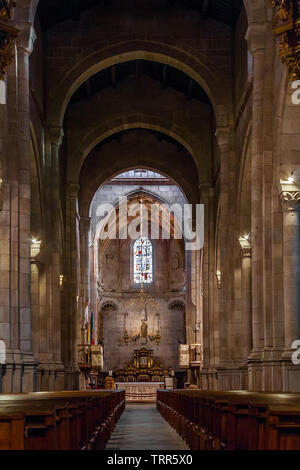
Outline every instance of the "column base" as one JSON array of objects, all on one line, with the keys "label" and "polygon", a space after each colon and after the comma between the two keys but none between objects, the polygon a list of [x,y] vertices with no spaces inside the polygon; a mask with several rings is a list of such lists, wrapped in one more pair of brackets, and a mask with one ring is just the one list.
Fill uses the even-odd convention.
[{"label": "column base", "polygon": [[37,391],[64,391],[64,365],[60,362],[54,362],[56,363],[48,362],[41,362],[37,370]]},{"label": "column base", "polygon": [[218,390],[248,390],[248,370],[247,366],[243,364],[244,365],[229,367],[217,367]]},{"label": "column base", "polygon": [[79,390],[80,388],[80,371],[79,369],[74,367],[66,367],[64,376],[65,378],[64,382],[64,386],[65,390]]},{"label": "column base", "polygon": [[2,393],[27,393],[36,391],[36,379],[38,363],[37,361],[31,352],[25,353],[18,350],[6,350],[6,363],[2,370],[2,383],[1,385]]}]

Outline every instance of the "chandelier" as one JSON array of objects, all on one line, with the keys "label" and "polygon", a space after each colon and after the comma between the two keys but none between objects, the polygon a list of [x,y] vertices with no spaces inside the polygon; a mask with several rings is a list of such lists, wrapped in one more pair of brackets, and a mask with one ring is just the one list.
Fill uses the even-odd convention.
[{"label": "chandelier", "polygon": [[[140,292],[129,299],[125,305],[126,312],[124,315],[124,341],[127,345],[130,342],[136,342],[140,340],[145,344],[149,341],[154,341],[159,345],[161,338],[161,330],[159,308],[159,302],[153,298],[149,293],[145,293],[143,279],[146,279],[146,274],[142,269],[141,276],[141,283]],[[133,311],[138,311],[140,319],[140,326],[139,330],[134,332],[134,334],[129,334],[129,312],[133,313]],[[141,203],[140,217],[141,221],[140,226],[141,237],[143,234],[143,202],[141,198],[140,205]],[[149,332],[148,318],[149,314],[154,318],[154,323],[152,331]]]},{"label": "chandelier", "polygon": [[276,20],[276,26],[274,30],[276,36],[278,40],[279,52],[282,62],[287,65],[289,79],[293,81],[300,79],[300,0],[272,0],[272,5],[275,10]]}]

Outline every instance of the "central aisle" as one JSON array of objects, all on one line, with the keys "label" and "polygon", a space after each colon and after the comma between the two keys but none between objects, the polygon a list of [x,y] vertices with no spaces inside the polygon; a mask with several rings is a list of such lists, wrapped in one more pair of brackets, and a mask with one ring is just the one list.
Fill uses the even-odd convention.
[{"label": "central aisle", "polygon": [[110,440],[107,445],[106,450],[190,450],[185,443],[170,425],[164,420],[156,409],[156,404],[138,404],[126,404],[126,409],[117,424]]}]

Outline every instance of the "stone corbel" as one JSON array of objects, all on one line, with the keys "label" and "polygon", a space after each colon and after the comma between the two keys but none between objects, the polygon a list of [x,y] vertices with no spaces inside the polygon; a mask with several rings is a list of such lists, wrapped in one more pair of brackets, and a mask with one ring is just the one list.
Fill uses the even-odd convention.
[{"label": "stone corbel", "polygon": [[48,128],[51,144],[58,147],[59,148],[62,142],[64,135],[64,131],[62,127],[58,126],[49,126]]}]

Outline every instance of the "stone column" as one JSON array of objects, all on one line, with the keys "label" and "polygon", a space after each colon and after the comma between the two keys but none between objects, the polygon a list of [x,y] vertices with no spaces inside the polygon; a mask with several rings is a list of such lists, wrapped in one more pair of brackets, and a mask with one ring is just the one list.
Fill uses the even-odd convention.
[{"label": "stone column", "polygon": [[51,149],[50,158],[50,173],[49,171],[50,180],[48,184],[50,200],[48,204],[50,220],[47,226],[47,240],[51,247],[52,290],[52,296],[51,300],[53,320],[53,360],[60,363],[61,359],[61,316],[60,312],[61,308],[60,299],[60,286],[61,264],[60,260],[62,247],[61,244],[60,204],[59,185],[59,149],[64,135],[62,127],[54,127],[50,126],[48,129],[50,138]]},{"label": "stone column", "polygon": [[70,389],[76,389],[79,387],[78,378],[78,365],[77,356],[78,346],[81,342],[80,319],[80,306],[78,297],[79,295],[78,283],[80,283],[80,279],[78,276],[79,270],[77,269],[78,263],[81,263],[79,251],[81,246],[77,246],[77,235],[79,231],[79,221],[77,218],[77,201],[79,188],[78,184],[69,182],[67,187],[66,198],[66,218],[65,241],[65,270],[64,293],[64,316],[65,320],[64,325],[64,361],[67,368],[68,382],[66,386]]},{"label": "stone column", "polygon": [[[272,207],[272,192],[273,176],[270,169],[273,163],[274,140],[273,131],[273,100],[274,84],[273,80],[274,62],[274,36],[271,22],[250,24],[247,33],[248,46],[253,57],[253,73],[252,132],[252,180],[251,209],[252,213],[251,228],[252,260],[252,303],[253,325],[253,350],[250,357],[254,360],[259,360],[263,357],[262,353],[265,349],[264,358],[268,357],[268,352],[273,345],[273,313],[272,296],[273,288],[272,265],[272,243],[271,239],[272,229],[271,217]],[[260,389],[262,386],[263,376],[261,375]]]},{"label": "stone column", "polygon": [[81,296],[81,300],[84,305],[87,300],[89,300],[90,293],[89,290],[89,237],[91,218],[89,217],[80,217],[80,229],[81,251],[81,287],[80,292]]},{"label": "stone column", "polygon": [[241,342],[240,345],[241,360],[246,360],[252,349],[253,340],[252,339],[252,258],[251,260],[252,254],[251,245],[249,240],[243,237],[238,240],[240,241],[241,255],[241,311],[242,315],[241,322],[241,330],[239,336]]},{"label": "stone column", "polygon": [[220,217],[218,231],[218,237],[220,249],[220,273],[215,273],[220,276],[219,301],[219,334],[220,348],[219,355],[220,361],[219,365],[226,367],[231,356],[230,335],[231,296],[230,295],[231,288],[230,267],[230,230],[229,226],[230,200],[230,175],[229,164],[230,154],[229,139],[230,131],[229,127],[219,128],[215,131],[220,152],[221,169],[220,170]]},{"label": "stone column", "polygon": [[15,52],[15,60],[8,69],[7,92],[8,96],[7,105],[7,148],[9,149],[5,179],[5,186],[3,220],[7,238],[1,254],[3,268],[5,263],[7,275],[0,280],[0,288],[4,298],[0,301],[7,308],[8,332],[6,329],[7,353],[7,366],[6,373],[3,379],[3,392],[26,392],[36,390],[36,370],[37,364],[32,352],[30,277],[30,215],[31,205],[30,182],[30,137],[29,72],[29,56],[31,52],[30,25],[19,25],[22,30],[18,40]]},{"label": "stone column", "polygon": [[252,118],[253,122],[252,135],[252,218],[251,230],[252,252],[252,306],[253,350],[251,356],[255,359],[260,359],[264,344],[264,273],[263,268],[264,250],[263,227],[264,223],[263,202],[263,166],[264,136],[264,76],[265,70],[264,66],[265,56],[265,24],[255,24],[249,26],[247,34],[248,45],[253,57],[253,103]]},{"label": "stone column", "polygon": [[281,194],[281,198],[283,211],[283,266],[284,288],[284,320],[285,342],[285,351],[284,355],[287,359],[291,359],[292,344],[294,340],[300,340],[300,229],[299,225],[300,209],[300,190],[296,189],[288,190],[284,189]]}]

